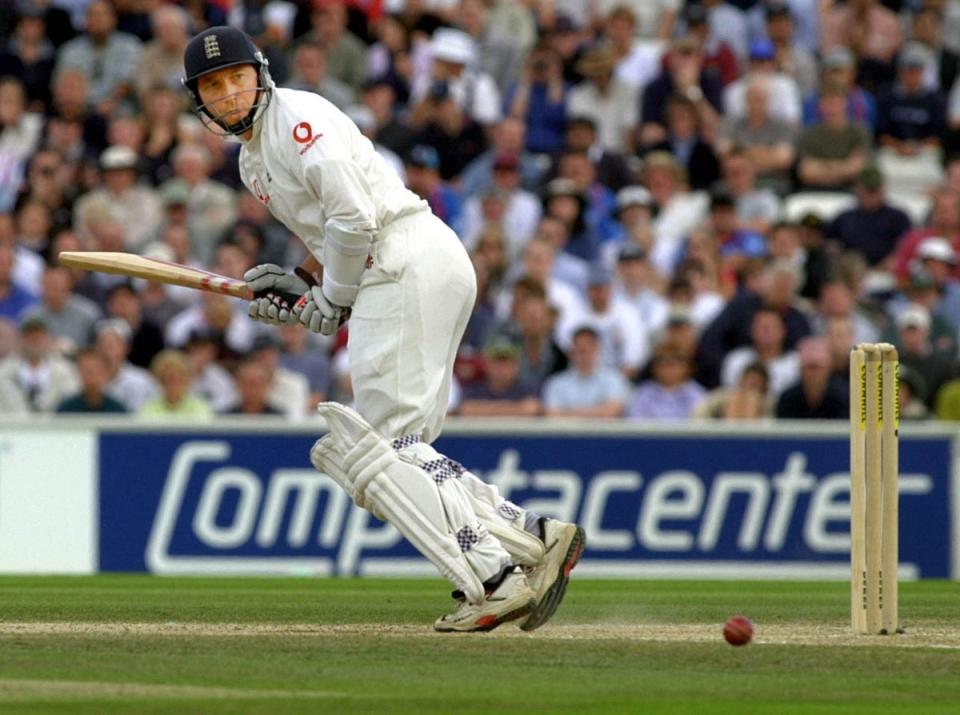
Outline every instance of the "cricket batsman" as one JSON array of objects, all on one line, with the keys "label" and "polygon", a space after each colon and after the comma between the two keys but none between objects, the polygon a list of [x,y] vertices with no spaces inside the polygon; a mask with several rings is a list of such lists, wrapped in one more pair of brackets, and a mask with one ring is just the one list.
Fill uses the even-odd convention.
[{"label": "cricket batsman", "polygon": [[[503,499],[498,491],[432,447],[445,417],[454,359],[475,300],[476,285],[473,267],[458,237],[391,170],[347,116],[317,94],[275,87],[264,57],[247,35],[231,27],[212,27],[193,37],[184,51],[185,83],[197,114],[211,131],[241,141],[240,172],[245,186],[307,246],[309,257],[292,274],[273,264],[258,265],[243,276],[259,297],[248,305],[251,318],[270,324],[301,324],[311,331],[331,335],[349,318],[348,350],[356,410],[329,401],[318,407],[330,430],[310,451],[313,465],[339,483],[357,504],[392,524],[455,586],[456,608],[434,622],[437,631],[486,631],[515,619],[523,630],[533,630],[552,617],[564,595],[568,578],[585,545],[584,531],[575,525],[542,518]],[[302,296],[292,305],[281,296]]]}]

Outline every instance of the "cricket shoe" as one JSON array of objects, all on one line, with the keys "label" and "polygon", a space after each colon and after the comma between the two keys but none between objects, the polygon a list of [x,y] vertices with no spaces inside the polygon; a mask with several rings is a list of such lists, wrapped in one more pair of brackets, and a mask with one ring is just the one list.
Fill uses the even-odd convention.
[{"label": "cricket shoe", "polygon": [[506,622],[526,616],[535,604],[534,592],[529,585],[525,576],[520,569],[512,566],[504,570],[497,581],[489,586],[484,601],[479,604],[469,604],[461,592],[454,592],[454,597],[461,601],[454,612],[443,616],[434,623],[434,630],[442,632],[462,632],[489,631]]},{"label": "cricket shoe", "polygon": [[585,547],[586,539],[584,530],[575,524],[567,523],[555,520],[541,519],[540,526],[545,549],[544,557],[537,565],[526,569],[527,579],[535,594],[536,602],[528,617],[520,623],[520,628],[525,631],[531,631],[543,625],[553,616],[563,599],[569,580],[569,574],[577,563]]}]

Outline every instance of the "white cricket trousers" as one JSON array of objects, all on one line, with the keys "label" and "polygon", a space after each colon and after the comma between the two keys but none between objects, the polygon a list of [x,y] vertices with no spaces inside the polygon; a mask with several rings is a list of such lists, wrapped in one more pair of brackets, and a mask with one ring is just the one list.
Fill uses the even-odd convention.
[{"label": "white cricket trousers", "polygon": [[477,288],[474,268],[458,236],[427,208],[396,220],[380,233],[372,247],[372,266],[364,272],[349,324],[348,348],[355,409],[386,439],[421,433],[424,442],[432,442],[441,431],[447,408],[454,359],[475,302]]}]

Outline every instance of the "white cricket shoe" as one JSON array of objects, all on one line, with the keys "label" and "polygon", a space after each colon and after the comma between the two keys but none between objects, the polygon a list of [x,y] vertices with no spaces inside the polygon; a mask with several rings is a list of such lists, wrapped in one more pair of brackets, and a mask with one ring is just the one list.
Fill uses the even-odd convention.
[{"label": "white cricket shoe", "polygon": [[523,631],[532,631],[547,622],[557,610],[564,596],[569,580],[569,574],[579,560],[586,543],[585,533],[583,529],[574,524],[548,519],[541,522],[545,549],[544,557],[537,565],[526,569],[527,579],[535,594],[536,603],[527,618],[519,624]]},{"label": "white cricket shoe", "polygon": [[518,567],[504,576],[501,582],[493,591],[489,592],[483,602],[476,605],[470,604],[462,598],[459,606],[454,612],[443,616],[434,623],[434,630],[442,632],[460,632],[489,631],[506,622],[526,616],[535,604],[534,592],[523,573]]}]

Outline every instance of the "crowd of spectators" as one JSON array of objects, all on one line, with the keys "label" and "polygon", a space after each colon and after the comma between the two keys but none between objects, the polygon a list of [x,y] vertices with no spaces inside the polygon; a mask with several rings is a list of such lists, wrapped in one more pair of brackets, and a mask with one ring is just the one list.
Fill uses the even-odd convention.
[{"label": "crowd of spectators", "polygon": [[351,400],[345,331],[326,339],[296,327],[270,328],[248,320],[245,303],[213,294],[67,269],[56,261],[60,250],[124,250],[238,276],[263,261],[294,267],[305,258],[302,246],[238,180],[238,143],[222,142],[192,115],[181,81],[183,47],[193,34],[218,23],[238,26],[256,38],[277,86],[318,93],[348,114],[410,188],[459,234],[476,267],[479,297],[456,362],[451,413],[469,416],[566,416],[662,419],[848,418],[848,353],[855,342],[892,341],[900,350],[902,416],[960,420],[960,0],[180,0],[12,0],[0,16],[0,414],[129,412],[148,417],[276,414],[303,419],[319,399]]}]

